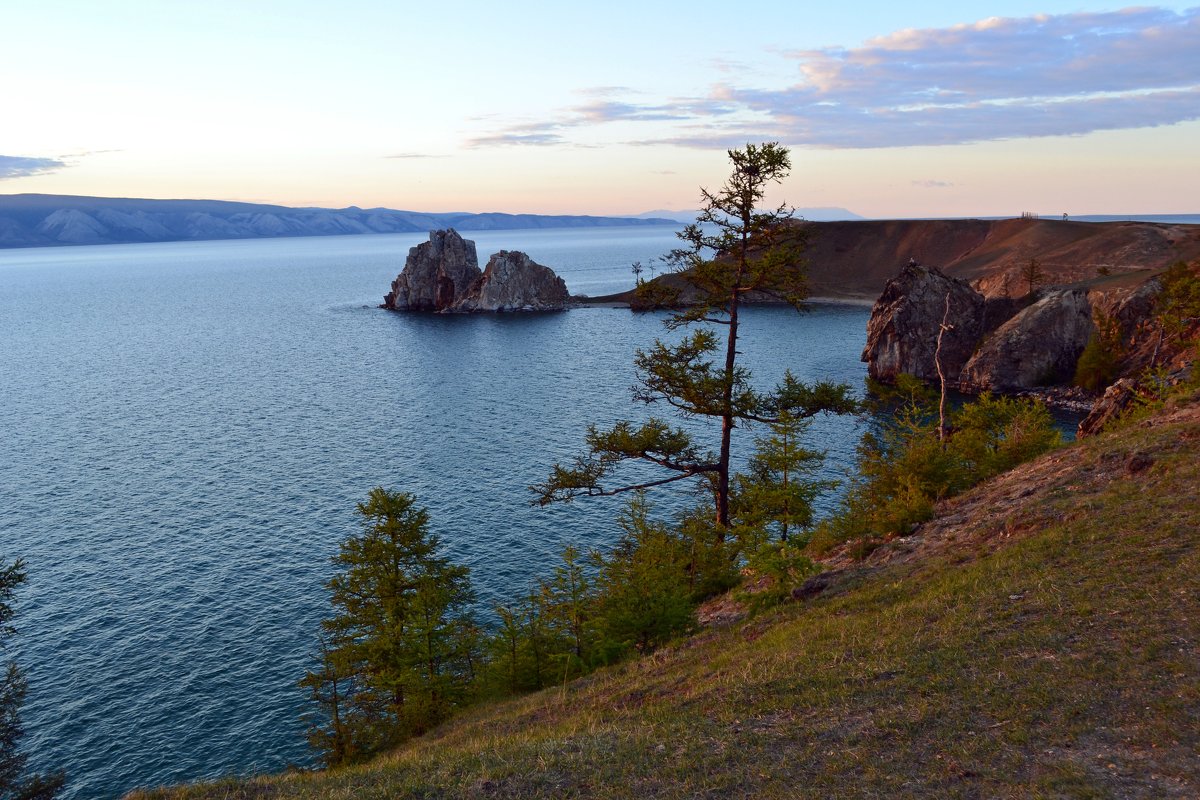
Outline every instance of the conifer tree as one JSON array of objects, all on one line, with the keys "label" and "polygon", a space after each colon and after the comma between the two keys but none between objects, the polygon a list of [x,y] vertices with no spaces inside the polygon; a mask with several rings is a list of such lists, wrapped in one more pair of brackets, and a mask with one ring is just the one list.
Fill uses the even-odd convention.
[{"label": "conifer tree", "polygon": [[803,447],[802,436],[810,421],[793,417],[788,412],[782,412],[778,422],[769,425],[769,434],[755,439],[756,450],[749,461],[747,473],[737,475],[736,482],[734,518],[740,524],[775,529],[780,541],[787,542],[790,534],[794,536],[813,525],[813,503],[819,493],[834,486],[834,482],[816,480],[815,474],[823,461],[824,453]]},{"label": "conifer tree", "polygon": [[[533,487],[540,503],[641,490],[688,479],[700,480],[712,495],[712,510],[721,538],[730,527],[732,433],[736,427],[754,422],[777,423],[783,411],[795,418],[807,418],[821,412],[850,412],[857,408],[846,386],[822,382],[809,387],[789,376],[770,393],[753,389],[749,371],[737,363],[742,308],[747,298],[777,300],[799,308],[808,291],[800,257],[805,235],[802,227],[791,224],[792,210],[785,205],[762,210],[767,188],[787,177],[792,167],[788,150],[774,142],[728,151],[733,167],[727,182],[718,190],[702,189],[703,208],[696,221],[677,235],[685,245],[672,253],[670,261],[677,269],[673,277],[685,287],[666,300],[671,305],[682,307],[665,322],[670,331],[697,325],[679,343],[658,342],[635,356],[638,378],[633,398],[646,404],[664,404],[685,418],[704,417],[721,426],[716,452],[700,445],[688,431],[654,417],[639,425],[625,420],[606,430],[590,427],[586,440],[589,451],[567,467],[556,463],[547,482]],[[665,477],[608,481],[623,463],[636,461],[647,462],[668,472]],[[649,281],[638,288],[661,297],[670,284]]]},{"label": "conifer tree", "polygon": [[[24,699],[27,685],[23,675],[15,662],[10,661],[3,665],[3,675],[0,679],[0,800],[50,800],[56,796],[66,781],[62,773],[24,775],[28,755],[19,751],[18,746],[24,732],[20,717],[20,707]],[[5,642],[16,630],[10,625],[14,612],[11,604],[16,587],[26,580],[23,562],[18,560],[10,564],[0,563],[0,654],[5,653]]]},{"label": "conifer tree", "polygon": [[539,582],[543,613],[556,644],[554,658],[563,665],[555,671],[560,676],[574,677],[584,673],[590,664],[594,639],[590,614],[590,605],[593,600],[591,582],[583,567],[579,551],[570,545],[561,552],[561,563],[556,566],[550,578]]},{"label": "conifer tree", "polygon": [[631,651],[644,652],[652,650],[692,627],[696,623],[692,595],[686,576],[687,547],[679,530],[652,520],[644,493],[639,492],[633,495],[618,521],[623,533],[611,554],[594,553],[597,625],[602,662],[613,662]]},{"label": "conifer tree", "polygon": [[1022,269],[1022,275],[1027,285],[1029,294],[1032,295],[1039,287],[1043,285],[1046,279],[1046,274],[1038,259],[1031,257],[1027,263]]},{"label": "conifer tree", "polygon": [[322,713],[310,732],[310,740],[330,766],[360,759],[433,726],[464,701],[473,674],[475,627],[468,608],[473,598],[467,570],[438,555],[439,540],[428,531],[428,512],[417,507],[413,495],[376,488],[358,508],[363,531],[344,540],[332,562],[340,569],[328,583],[335,614],[322,622],[324,641],[316,670],[308,672],[300,684],[310,690]]}]

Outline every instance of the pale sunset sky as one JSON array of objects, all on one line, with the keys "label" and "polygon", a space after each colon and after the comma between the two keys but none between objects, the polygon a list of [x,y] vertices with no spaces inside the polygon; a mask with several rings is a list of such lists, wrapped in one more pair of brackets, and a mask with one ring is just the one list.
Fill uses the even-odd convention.
[{"label": "pale sunset sky", "polygon": [[1137,8],[1055,0],[990,2],[608,2],[410,3],[367,0],[154,2],[40,0],[2,3],[0,191],[158,198],[210,198],[324,207],[383,206],[408,210],[618,214],[697,207],[697,186],[718,184],[726,172],[725,148],[776,139],[792,148],[795,170],[776,198],[800,206],[839,206],[868,217],[1112,213],[1200,213],[1200,7],[1169,3]]}]

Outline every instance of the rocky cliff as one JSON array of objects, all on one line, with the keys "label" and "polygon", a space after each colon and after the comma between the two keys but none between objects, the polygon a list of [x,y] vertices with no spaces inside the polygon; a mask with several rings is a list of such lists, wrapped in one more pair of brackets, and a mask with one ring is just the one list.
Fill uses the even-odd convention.
[{"label": "rocky cliff", "polygon": [[978,343],[977,350],[963,368],[959,380],[960,388],[969,391],[989,391],[1009,392],[1041,386],[1060,385],[1072,381],[1077,361],[1095,328],[1092,319],[1092,309],[1086,292],[1081,290],[1050,291],[1033,304],[1023,309]]},{"label": "rocky cliff", "polygon": [[392,284],[392,291],[385,296],[383,308],[400,311],[430,311],[444,313],[565,310],[569,305],[570,297],[564,281],[549,268],[536,263],[527,254],[517,251],[501,251],[491,256],[485,270],[480,271],[474,241],[463,239],[454,229],[431,231],[429,240],[410,249],[403,271]]},{"label": "rocky cliff", "polygon": [[939,270],[911,264],[890,281],[875,304],[868,325],[868,339],[862,355],[871,378],[889,383],[903,373],[931,381],[939,379],[935,356],[939,331],[944,322],[948,327],[942,340],[941,365],[949,384],[965,391],[991,390],[1009,392],[1070,381],[1075,365],[1094,328],[1091,305],[1085,290],[1056,290],[1018,301],[1001,298],[987,299],[963,280],[947,276]]},{"label": "rocky cliff", "polygon": [[938,270],[911,264],[887,284],[875,305],[868,326],[868,340],[861,359],[867,363],[870,378],[891,383],[901,374],[909,374],[925,380],[938,380],[938,370],[934,359],[939,330],[944,318],[951,324],[942,341],[942,367],[949,381],[957,381],[960,370],[970,357],[980,336],[984,318],[985,299],[964,282],[947,276]]},{"label": "rocky cliff", "polygon": [[410,248],[403,270],[392,284],[392,291],[385,296],[384,307],[393,310],[408,311],[447,311],[465,297],[469,288],[473,286],[481,276],[474,242],[463,238],[453,229],[430,232],[428,241]]},{"label": "rocky cliff", "polygon": [[451,311],[536,311],[563,310],[568,306],[570,296],[564,281],[549,268],[538,264],[522,251],[502,251],[492,255],[482,275],[463,298],[452,307]]}]

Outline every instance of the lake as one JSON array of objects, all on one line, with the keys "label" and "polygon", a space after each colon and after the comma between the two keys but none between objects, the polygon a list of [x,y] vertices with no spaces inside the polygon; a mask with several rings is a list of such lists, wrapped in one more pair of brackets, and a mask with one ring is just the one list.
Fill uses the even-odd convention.
[{"label": "lake", "polygon": [[[580,452],[586,425],[646,414],[629,401],[634,349],[665,335],[659,315],[590,307],[557,314],[490,316],[399,315],[376,308],[420,235],[390,235],[13,250],[0,253],[0,559],[24,558],[30,581],[19,591],[15,654],[31,685],[23,713],[33,768],[66,768],[69,797],[112,798],[136,786],[193,780],[310,763],[300,716],[310,705],[296,683],[311,661],[337,542],[357,529],[355,507],[375,485],[416,493],[450,557],[469,566],[482,609],[545,573],[563,545],[603,546],[615,540],[619,499],[596,499],[542,509],[532,506],[528,485],[544,479],[552,463]],[[830,378],[861,386],[866,367],[859,362],[868,308],[817,304],[804,316],[781,308],[751,308],[743,319],[745,361],[765,383],[791,369],[804,380]],[[670,227],[474,232],[481,260],[499,249],[522,250],[560,272],[572,292],[600,295],[629,287],[632,261],[649,262],[676,244]],[[838,478],[852,462],[859,422],[832,418],[813,425],[812,442],[829,451],[826,473]],[[751,436],[736,442],[744,458]]]}]

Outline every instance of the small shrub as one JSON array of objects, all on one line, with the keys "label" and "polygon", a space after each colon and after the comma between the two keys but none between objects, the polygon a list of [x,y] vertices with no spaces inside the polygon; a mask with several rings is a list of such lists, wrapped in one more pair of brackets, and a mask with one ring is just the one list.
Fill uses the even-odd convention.
[{"label": "small shrub", "polygon": [[765,544],[747,558],[747,565],[751,572],[767,579],[767,585],[752,593],[743,593],[742,598],[753,612],[778,604],[790,598],[793,589],[801,585],[807,577],[821,570],[803,550],[802,546],[794,541],[777,541]]},{"label": "small shrub", "polygon": [[856,541],[860,550],[869,547],[881,537],[907,533],[916,525],[932,517],[936,503],[1056,446],[1061,439],[1045,406],[1037,400],[983,395],[950,414],[950,436],[945,442],[938,439],[936,414],[930,401],[907,386],[899,386],[910,397],[865,435],[859,447],[858,473],[836,514],[819,525],[813,538],[814,548],[827,550],[839,542]]}]

